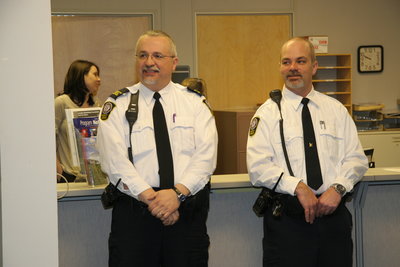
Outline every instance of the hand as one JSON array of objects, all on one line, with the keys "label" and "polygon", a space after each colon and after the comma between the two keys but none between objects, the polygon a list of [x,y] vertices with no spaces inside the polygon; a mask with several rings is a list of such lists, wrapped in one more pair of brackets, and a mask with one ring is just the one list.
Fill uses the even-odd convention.
[{"label": "hand", "polygon": [[174,212],[169,216],[165,218],[163,218],[161,219],[162,223],[166,226],[170,226],[176,223],[179,219],[179,211],[177,210]]},{"label": "hand", "polygon": [[57,181],[61,181],[59,180],[62,179],[60,175],[62,175],[63,171],[63,167],[59,160],[57,158],[56,163],[56,169],[57,175],[56,173]]},{"label": "hand", "polygon": [[298,199],[304,210],[306,223],[307,222],[311,224],[312,224],[315,218],[317,210],[318,200],[314,193],[313,192],[307,185],[300,181],[295,190]]},{"label": "hand", "polygon": [[148,205],[154,200],[156,196],[156,192],[151,188],[150,188],[140,193],[138,197],[140,201]]},{"label": "hand", "polygon": [[174,190],[172,189],[165,189],[157,192],[156,191],[155,197],[148,206],[148,210],[150,211],[152,215],[160,219],[168,218],[169,216],[179,208],[180,204],[180,203]]},{"label": "hand", "polygon": [[330,188],[323,193],[319,198],[318,200],[317,211],[316,216],[319,217],[326,215],[332,214],[340,203],[341,202],[341,198],[340,194],[335,191],[331,186]]}]

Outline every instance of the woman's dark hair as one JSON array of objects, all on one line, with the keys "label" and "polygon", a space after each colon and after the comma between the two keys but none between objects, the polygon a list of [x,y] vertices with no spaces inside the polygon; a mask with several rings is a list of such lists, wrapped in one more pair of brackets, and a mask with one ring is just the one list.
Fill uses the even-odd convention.
[{"label": "woman's dark hair", "polygon": [[198,78],[185,78],[182,82],[181,84],[193,90],[197,90],[198,91],[205,96],[207,95],[207,87],[204,79]]},{"label": "woman's dark hair", "polygon": [[[98,73],[100,73],[100,69],[95,63],[85,60],[75,60],[70,66],[66,75],[64,85],[64,90],[63,94],[66,94],[70,96],[71,100],[79,106],[81,106],[84,104],[85,98],[89,91],[85,83],[84,76],[88,74],[92,66],[96,66]],[[93,96],[90,93],[88,103],[91,107],[94,103]]]}]

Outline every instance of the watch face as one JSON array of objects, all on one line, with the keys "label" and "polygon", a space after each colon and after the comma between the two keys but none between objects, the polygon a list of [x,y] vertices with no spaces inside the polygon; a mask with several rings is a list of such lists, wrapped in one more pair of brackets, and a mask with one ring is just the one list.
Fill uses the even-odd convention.
[{"label": "watch face", "polygon": [[374,45],[376,46],[360,46],[358,49],[358,71],[361,72],[379,72],[383,71],[383,47],[379,45]]},{"label": "watch face", "polygon": [[335,186],[334,186],[336,191],[342,196],[346,193],[346,189],[343,185],[339,184],[335,184]]},{"label": "watch face", "polygon": [[343,185],[338,184],[337,187],[340,192],[345,192],[346,190]]}]

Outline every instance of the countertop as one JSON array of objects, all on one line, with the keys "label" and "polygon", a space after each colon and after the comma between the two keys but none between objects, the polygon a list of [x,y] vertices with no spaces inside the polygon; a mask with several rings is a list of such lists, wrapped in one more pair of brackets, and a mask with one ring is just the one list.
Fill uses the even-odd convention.
[{"label": "countertop", "polygon": [[[100,196],[103,190],[106,185],[101,185],[92,187],[87,185],[86,183],[70,183],[68,184],[57,184],[57,189],[58,197],[72,197],[95,196]],[[246,173],[244,174],[233,174],[217,175],[213,175],[211,179],[211,189],[224,189],[247,188],[251,188],[253,187],[249,179],[249,175]],[[383,181],[400,180],[400,167],[386,167],[384,168],[370,168],[364,176],[362,181]]]}]

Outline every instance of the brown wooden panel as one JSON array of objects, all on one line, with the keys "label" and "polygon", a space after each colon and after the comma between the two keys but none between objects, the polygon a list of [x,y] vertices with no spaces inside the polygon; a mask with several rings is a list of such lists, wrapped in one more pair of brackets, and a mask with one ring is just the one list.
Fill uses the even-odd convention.
[{"label": "brown wooden panel", "polygon": [[255,112],[255,109],[254,111],[250,111],[246,112],[245,111],[239,112],[237,114],[237,129],[238,135],[237,133],[238,138],[237,143],[238,141],[238,152],[246,152],[247,146],[247,139],[249,131],[250,122]]},{"label": "brown wooden panel", "polygon": [[151,15],[133,16],[57,16],[52,16],[53,51],[54,73],[54,89],[55,95],[63,91],[64,79],[69,66],[75,59],[85,59],[93,62],[97,64],[101,70],[100,75],[102,82],[98,97],[103,101],[114,91],[134,83],[136,79],[135,68],[135,47],[137,38],[144,32],[152,27],[152,19]]},{"label": "brown wooden panel", "polygon": [[219,139],[218,144],[218,152],[217,167],[214,174],[222,174],[243,173],[247,173],[246,164],[246,147],[249,124],[251,119],[255,112],[254,110],[220,110],[214,112]]},{"label": "brown wooden panel", "polygon": [[246,152],[238,152],[238,173],[248,173],[247,170],[247,169]]},{"label": "brown wooden panel", "polygon": [[253,107],[267,99],[269,91],[282,87],[283,83],[279,70],[280,49],[283,43],[291,37],[291,22],[290,15],[274,15],[270,14],[254,15],[201,15],[196,16],[197,27],[198,76],[207,81],[208,99],[214,109]]},{"label": "brown wooden panel", "polygon": [[219,139],[218,142],[218,149],[217,166],[214,174],[238,173],[237,164],[237,116],[236,112],[214,111],[214,112]]}]

